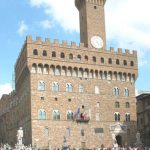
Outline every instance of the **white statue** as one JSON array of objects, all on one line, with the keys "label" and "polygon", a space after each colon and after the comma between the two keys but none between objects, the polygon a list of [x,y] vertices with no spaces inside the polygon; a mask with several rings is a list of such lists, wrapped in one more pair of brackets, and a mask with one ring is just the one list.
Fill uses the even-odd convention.
[{"label": "white statue", "polygon": [[116,136],[113,132],[112,135],[113,144],[116,143]]},{"label": "white statue", "polygon": [[140,132],[137,132],[136,135],[136,139],[138,143],[140,140]]},{"label": "white statue", "polygon": [[17,143],[18,145],[22,145],[23,143],[22,142],[23,134],[23,130],[21,126],[17,132]]}]

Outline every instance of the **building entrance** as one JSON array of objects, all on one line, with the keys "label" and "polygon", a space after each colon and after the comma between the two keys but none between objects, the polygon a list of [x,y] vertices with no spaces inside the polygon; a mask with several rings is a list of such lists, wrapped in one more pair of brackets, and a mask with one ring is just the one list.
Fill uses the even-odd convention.
[{"label": "building entrance", "polygon": [[118,144],[118,146],[122,146],[122,136],[118,135],[116,136],[116,140]]}]

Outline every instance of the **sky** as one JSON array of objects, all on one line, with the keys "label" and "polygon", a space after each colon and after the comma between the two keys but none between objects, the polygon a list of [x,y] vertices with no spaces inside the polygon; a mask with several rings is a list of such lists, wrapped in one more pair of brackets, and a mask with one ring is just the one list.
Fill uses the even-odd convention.
[{"label": "sky", "polygon": [[[41,39],[49,38],[53,41],[55,39],[59,39],[59,41],[66,40],[69,42],[74,41],[78,43],[80,42],[79,39],[80,35],[79,30],[79,21],[78,12],[74,4],[74,0],[9,0],[1,0],[0,11],[0,95],[9,93],[12,89],[14,72],[14,66],[18,57],[20,51],[27,35],[32,35],[34,40],[37,36],[43,38]],[[150,0],[107,0],[105,6],[105,13],[107,44],[107,48],[114,47],[115,49],[120,48],[134,50],[138,50],[139,75],[135,85],[137,90],[150,91],[150,25],[150,10],[149,8],[150,4]]]}]

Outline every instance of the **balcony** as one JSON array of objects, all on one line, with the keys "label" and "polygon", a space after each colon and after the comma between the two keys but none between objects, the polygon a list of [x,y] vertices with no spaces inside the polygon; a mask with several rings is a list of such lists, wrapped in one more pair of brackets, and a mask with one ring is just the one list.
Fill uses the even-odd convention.
[{"label": "balcony", "polygon": [[76,120],[77,123],[83,123],[81,122],[85,123],[88,123],[90,119],[89,117],[80,117],[76,118]]}]

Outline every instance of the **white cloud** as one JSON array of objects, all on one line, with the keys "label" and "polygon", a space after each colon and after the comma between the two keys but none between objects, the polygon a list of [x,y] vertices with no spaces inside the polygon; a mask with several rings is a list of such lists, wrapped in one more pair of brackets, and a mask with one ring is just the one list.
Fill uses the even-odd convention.
[{"label": "white cloud", "polygon": [[23,20],[19,22],[19,27],[17,32],[21,37],[26,31],[27,33],[28,27]]},{"label": "white cloud", "polygon": [[[120,47],[129,49],[134,50],[132,49],[138,50],[138,51],[139,60],[143,60],[145,58],[146,54],[150,49],[150,41],[149,43],[150,35],[150,10],[149,8],[150,4],[150,0],[116,0],[107,0],[105,5],[106,23],[107,39],[110,43],[114,42],[116,44],[114,45],[108,45],[111,46]],[[78,12],[74,4],[74,0],[29,0],[31,5],[34,7],[42,7],[47,17],[52,17],[54,21],[55,21],[59,24],[67,31],[74,31],[79,32],[79,21]]]},{"label": "white cloud", "polygon": [[52,28],[53,24],[52,25],[51,21],[47,20],[44,20],[40,22],[40,25],[43,27],[41,28],[48,29]]},{"label": "white cloud", "polygon": [[3,94],[8,94],[12,91],[12,87],[9,83],[5,83],[5,84],[0,85],[0,99]]},{"label": "white cloud", "polygon": [[52,17],[54,21],[58,22],[66,31],[71,31],[69,32],[76,31],[78,32],[79,30],[78,12],[74,5],[74,0],[30,0],[30,4],[33,6],[39,7],[43,7],[46,15]]}]

